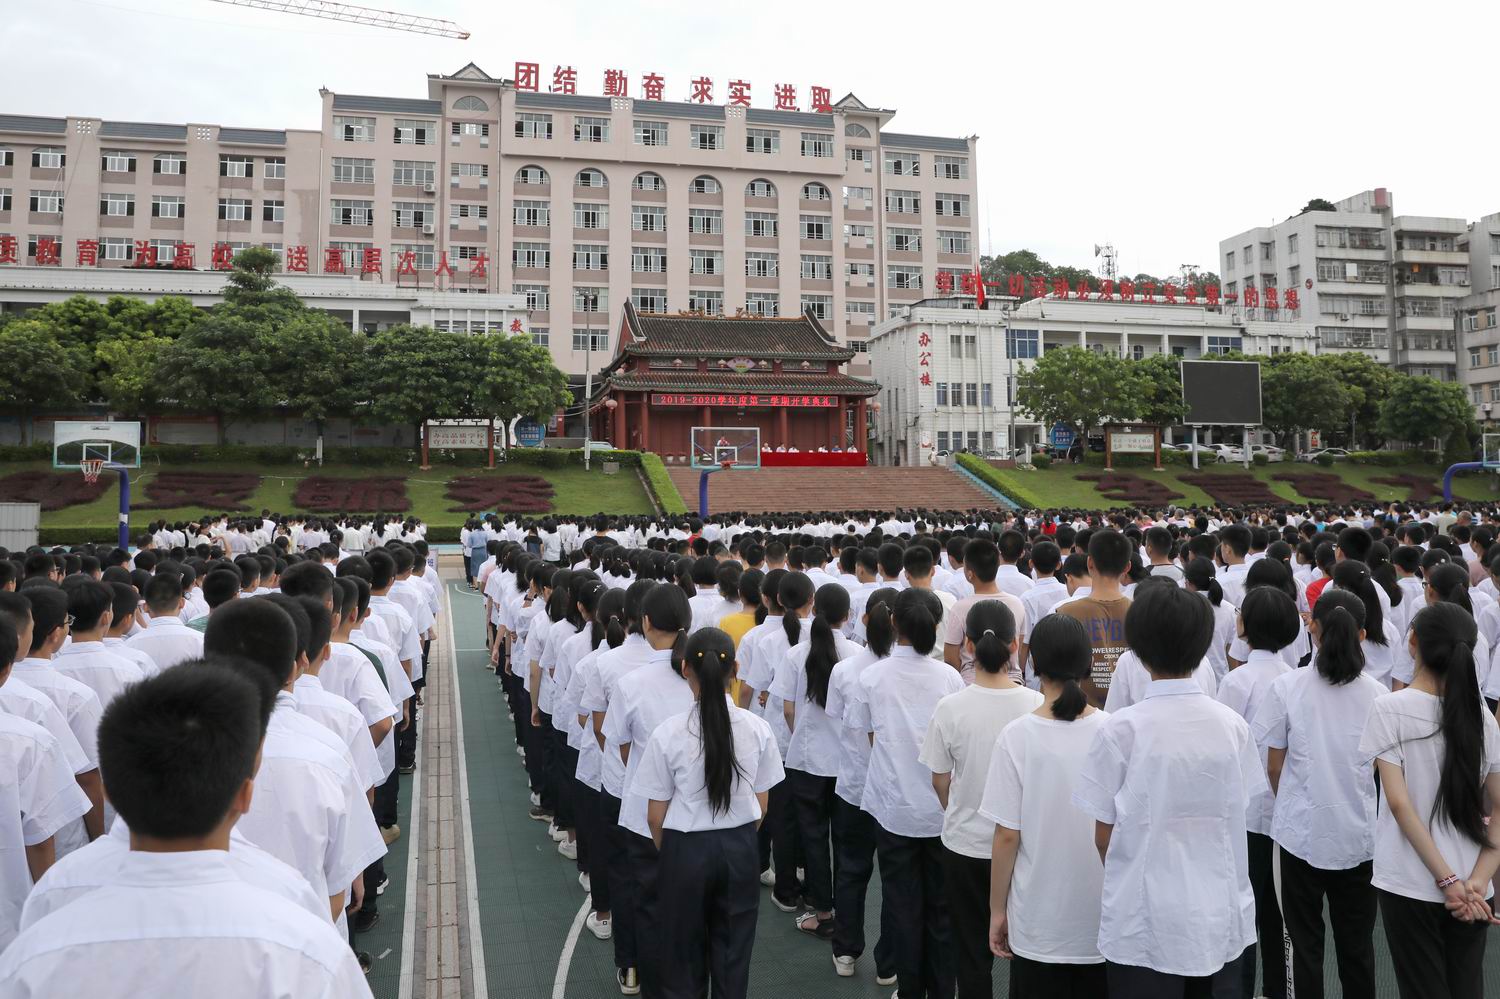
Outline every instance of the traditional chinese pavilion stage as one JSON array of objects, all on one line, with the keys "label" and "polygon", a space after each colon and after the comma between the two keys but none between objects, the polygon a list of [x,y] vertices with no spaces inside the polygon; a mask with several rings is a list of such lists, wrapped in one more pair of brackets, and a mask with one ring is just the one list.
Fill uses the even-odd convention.
[{"label": "traditional chinese pavilion stage", "polygon": [[593,436],[627,449],[649,450],[668,458],[689,455],[692,426],[753,427],[760,429],[762,465],[810,467],[864,466],[869,406],[879,387],[876,382],[847,375],[842,369],[855,352],[834,340],[810,314],[794,318],[723,317],[638,313],[629,302],[624,308],[614,357],[602,373],[603,384],[590,403]]}]

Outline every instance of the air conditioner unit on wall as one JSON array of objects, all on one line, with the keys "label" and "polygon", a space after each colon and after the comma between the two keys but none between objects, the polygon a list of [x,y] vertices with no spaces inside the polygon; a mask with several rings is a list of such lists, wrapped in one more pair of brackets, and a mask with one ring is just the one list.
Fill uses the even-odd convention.
[{"label": "air conditioner unit on wall", "polygon": [[435,227],[433,223],[425,223],[422,228],[424,235],[433,235],[435,231]]},{"label": "air conditioner unit on wall", "polygon": [[436,193],[436,185],[432,182],[428,182],[424,188],[425,193],[432,194]]}]

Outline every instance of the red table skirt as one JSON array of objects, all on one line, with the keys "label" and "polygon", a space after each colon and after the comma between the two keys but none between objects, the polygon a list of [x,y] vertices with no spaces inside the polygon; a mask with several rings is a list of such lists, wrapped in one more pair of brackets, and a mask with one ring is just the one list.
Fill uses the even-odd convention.
[{"label": "red table skirt", "polygon": [[804,451],[795,453],[761,451],[760,456],[761,467],[863,467],[867,465],[867,454],[859,452],[810,452]]}]

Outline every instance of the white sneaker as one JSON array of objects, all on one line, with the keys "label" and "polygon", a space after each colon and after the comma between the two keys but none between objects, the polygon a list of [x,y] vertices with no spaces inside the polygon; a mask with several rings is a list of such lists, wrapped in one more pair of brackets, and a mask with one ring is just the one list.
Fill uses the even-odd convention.
[{"label": "white sneaker", "polygon": [[[878,985],[885,986],[895,984],[898,979],[898,975],[882,976],[877,973],[875,981]],[[898,999],[894,995],[892,999]]]},{"label": "white sneaker", "polygon": [[855,973],[855,958],[851,956],[833,955],[833,963],[836,974],[841,977],[852,977]]},{"label": "white sneaker", "polygon": [[567,840],[567,835],[566,831],[558,828],[553,824],[549,826],[549,835],[554,842],[561,843]]},{"label": "white sneaker", "polygon": [[773,869],[769,868],[760,874],[759,880],[761,885],[769,887],[773,887],[775,883],[775,875]]},{"label": "white sneaker", "polygon": [[590,912],[586,919],[586,927],[598,940],[609,940],[612,936],[612,930],[610,918],[600,918],[596,912]]},{"label": "white sneaker", "polygon": [[583,890],[591,893],[591,879],[589,873],[580,871],[578,881]]},{"label": "white sneaker", "polygon": [[540,797],[538,793],[532,792],[529,796],[530,804],[534,806],[540,806]]},{"label": "white sneaker", "polygon": [[578,855],[577,850],[576,843],[567,839],[564,833],[564,839],[558,842],[557,848],[557,852],[564,857],[570,860],[576,860]]}]

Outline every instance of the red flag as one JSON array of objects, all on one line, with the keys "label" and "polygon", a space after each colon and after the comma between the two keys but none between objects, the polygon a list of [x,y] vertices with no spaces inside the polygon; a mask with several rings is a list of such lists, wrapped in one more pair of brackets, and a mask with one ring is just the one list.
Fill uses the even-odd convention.
[{"label": "red flag", "polygon": [[983,309],[985,304],[985,295],[984,284],[979,266],[977,264],[974,269],[975,279],[975,293],[976,309]]}]

